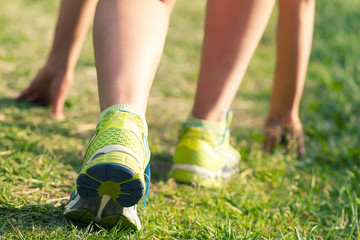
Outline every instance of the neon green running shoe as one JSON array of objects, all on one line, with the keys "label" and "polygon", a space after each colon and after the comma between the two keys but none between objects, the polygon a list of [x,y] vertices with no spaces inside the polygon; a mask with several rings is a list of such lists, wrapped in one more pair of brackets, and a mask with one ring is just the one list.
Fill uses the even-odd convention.
[{"label": "neon green running shoe", "polygon": [[232,113],[230,110],[227,117],[227,127],[221,142],[217,141],[213,133],[209,130],[203,127],[196,126],[185,123],[180,132],[180,139],[177,145],[174,157],[174,163],[169,174],[172,177],[178,182],[183,183],[194,183],[204,187],[215,188],[220,187],[224,179],[228,178],[239,171],[240,153],[230,145],[230,134],[229,127],[232,117]]},{"label": "neon green running shoe", "polygon": [[110,197],[105,195],[101,197],[91,198],[82,198],[78,193],[76,187],[70,198],[70,200],[64,212],[65,216],[78,226],[85,227],[94,222],[106,228],[110,228],[118,224],[118,227],[131,230],[141,230],[141,223],[139,218],[137,214],[137,206],[135,205],[131,207],[122,207],[117,203],[113,201]]},{"label": "neon green running shoe", "polygon": [[[90,218],[100,224],[107,222],[104,225],[112,226],[117,224],[118,220],[123,220],[127,218],[130,222],[137,223],[132,225],[139,226],[137,216],[128,218],[124,211],[132,213],[130,215],[136,215],[136,209],[130,208],[137,204],[142,197],[147,194],[150,178],[150,169],[149,165],[150,155],[147,139],[147,126],[144,118],[136,114],[124,111],[109,110],[99,123],[87,146],[84,159],[83,165],[76,182],[76,189],[73,193],[68,205],[64,213],[70,220],[78,221],[87,223]],[[82,210],[86,218],[80,217]]]}]

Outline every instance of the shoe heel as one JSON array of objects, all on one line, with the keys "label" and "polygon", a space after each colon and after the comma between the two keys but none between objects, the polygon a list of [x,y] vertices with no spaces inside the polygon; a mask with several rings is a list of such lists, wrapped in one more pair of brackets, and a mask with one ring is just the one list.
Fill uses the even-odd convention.
[{"label": "shoe heel", "polygon": [[[112,200],[125,207],[130,207],[138,203],[144,194],[144,176],[143,172],[136,174],[136,172],[127,166],[134,164],[129,164],[129,160],[130,156],[125,153],[118,152],[112,153],[110,157],[106,154],[93,161],[99,162],[86,169],[86,171],[81,173],[80,174],[77,180],[77,189],[81,197],[86,199],[91,198],[105,196],[105,195],[110,196]],[[116,157],[112,155],[127,155],[126,158],[117,156],[117,159],[126,159],[125,163],[121,161],[113,162],[108,160]],[[99,158],[106,158],[106,163],[100,163],[104,160]]]}]

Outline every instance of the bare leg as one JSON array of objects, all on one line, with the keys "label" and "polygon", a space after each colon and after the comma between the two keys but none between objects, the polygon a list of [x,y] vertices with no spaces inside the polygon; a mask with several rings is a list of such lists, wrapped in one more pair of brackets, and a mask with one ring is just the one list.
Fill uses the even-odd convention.
[{"label": "bare leg", "polygon": [[[98,79],[100,105],[102,112],[99,118],[99,123],[89,142],[84,159],[84,164],[77,181],[77,190],[79,195],[71,200],[64,213],[71,219],[79,219],[86,222],[89,218],[83,218],[85,209],[89,216],[97,216],[93,220],[101,225],[114,226],[120,221],[123,227],[141,229],[141,224],[134,206],[144,196],[145,204],[149,185],[150,175],[150,151],[147,140],[147,125],[144,116],[150,89],[160,58],[164,44],[170,16],[174,1],[144,0],[100,0],[95,14],[94,33],[94,41],[95,57]],[[95,205],[92,209],[86,209],[88,204]]]},{"label": "bare leg", "polygon": [[213,121],[221,121],[225,119],[227,111],[234,98],[253,53],[256,48],[265,28],[273,8],[274,0],[208,0],[207,10],[204,43],[197,91],[193,111],[193,116],[202,119]]},{"label": "bare leg", "polygon": [[100,104],[101,110],[116,104],[126,104],[135,106],[144,113],[146,109],[148,96],[152,83],[163,49],[171,11],[174,4],[174,0],[169,1],[149,0],[107,0],[99,2],[95,16],[94,33],[94,40],[95,56],[98,78]]},{"label": "bare leg", "polygon": [[[270,111],[267,118],[267,125],[291,125],[291,128],[301,134],[301,123],[299,117],[299,107],[304,85],[312,42],[315,4],[315,0],[279,0],[279,7],[277,59],[272,96],[271,101]],[[279,139],[272,134],[267,134],[264,147],[268,150],[271,150]],[[304,151],[301,155],[305,154]]]},{"label": "bare leg", "polygon": [[20,95],[18,99],[52,106],[52,115],[59,119],[64,119],[63,106],[74,78],[74,70],[80,54],[81,49],[93,15],[97,1],[95,0],[63,0],[61,6],[57,23],[53,44],[48,58],[46,63],[39,71],[29,87],[24,90]]}]

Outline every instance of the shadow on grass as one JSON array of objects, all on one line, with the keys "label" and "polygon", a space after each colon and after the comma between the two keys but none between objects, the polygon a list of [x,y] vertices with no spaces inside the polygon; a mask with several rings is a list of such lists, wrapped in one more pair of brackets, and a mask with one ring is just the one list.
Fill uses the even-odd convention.
[{"label": "shadow on grass", "polygon": [[14,99],[6,97],[0,97],[0,109],[6,107],[11,106],[9,105],[13,105],[18,102],[14,100]]},{"label": "shadow on grass", "polygon": [[21,235],[23,232],[28,231],[32,232],[35,229],[54,229],[60,227],[65,229],[66,226],[70,226],[66,222],[63,214],[64,206],[55,207],[51,204],[35,204],[18,207],[8,204],[0,204],[0,233],[12,233]]},{"label": "shadow on grass", "polygon": [[[81,165],[82,153],[73,151],[75,149],[62,148],[58,150],[54,149],[49,150],[44,144],[42,139],[37,138],[25,137],[25,138],[20,135],[23,134],[15,131],[19,129],[30,134],[42,135],[57,134],[65,136],[80,137],[72,134],[70,130],[62,127],[57,124],[49,123],[44,123],[39,126],[38,125],[28,121],[21,121],[9,123],[0,122],[1,129],[10,129],[2,140],[2,148],[6,150],[7,147],[11,152],[23,153],[30,152],[35,156],[41,155],[50,151],[49,154],[55,157],[59,157],[58,160],[64,163],[69,165],[77,171]],[[58,144],[64,144],[63,142]]]},{"label": "shadow on grass", "polygon": [[[42,112],[37,115],[36,119],[30,115],[28,110],[31,109],[42,108],[41,106],[25,102],[18,102],[13,99],[4,97],[0,99],[0,108],[13,108],[10,115],[6,116],[7,121],[0,121],[1,129],[5,129],[5,134],[2,138],[2,147],[6,150],[23,153],[30,152],[35,156],[43,154],[48,151],[47,146],[48,143],[44,143],[42,136],[46,137],[58,135],[59,138],[69,138],[87,140],[89,136],[88,131],[80,133],[75,131],[70,121],[61,122],[55,120],[47,119],[46,116],[41,116]],[[151,160],[152,180],[158,181],[165,180],[172,165],[172,154],[168,152],[161,152],[151,154]],[[56,149],[51,150],[53,156],[57,156],[61,162],[71,165],[76,171],[80,170],[83,154],[82,152],[73,152],[77,149],[67,147],[65,148]],[[36,135],[36,137],[31,137],[31,135]],[[65,144],[60,142],[57,144]]]},{"label": "shadow on grass", "polygon": [[168,174],[173,163],[173,155],[167,152],[163,152],[161,153],[155,153],[151,155],[151,159],[150,163],[151,169],[151,180],[156,182],[159,181],[164,181],[168,179]]},{"label": "shadow on grass", "polygon": [[27,101],[18,101],[13,98],[7,97],[0,97],[0,109],[6,107],[15,106],[15,107],[20,109],[21,110],[29,109],[34,108],[43,107],[47,108],[47,106],[42,104],[26,102]]},{"label": "shadow on grass", "polygon": [[[0,122],[0,128],[2,129],[1,142],[1,150],[7,151],[11,151],[11,153],[23,154],[23,157],[26,157],[26,153],[30,153],[34,156],[38,156],[47,153],[51,156],[55,157],[60,161],[71,166],[76,170],[80,169],[83,152],[78,151],[78,146],[65,147],[68,139],[73,142],[79,140],[86,140],[90,135],[88,131],[78,131],[74,130],[73,123],[69,121],[65,121],[63,122],[51,119],[49,116],[43,115],[44,111],[37,112],[36,109],[43,108],[41,106],[24,102],[18,102],[13,99],[4,97],[6,98],[0,98],[0,109],[6,109],[1,111]],[[54,140],[54,142],[57,146],[52,145],[52,139],[59,139],[59,141]],[[27,111],[31,108],[31,112]],[[53,146],[50,148],[47,146]]]},{"label": "shadow on grass", "polygon": [[[63,214],[65,207],[63,204],[60,206],[54,206],[53,204],[49,203],[30,204],[19,207],[12,204],[2,203],[0,206],[0,239],[2,235],[16,237],[15,239],[28,239],[23,237],[28,234],[32,234],[36,233],[40,235],[47,231],[52,233],[57,232],[66,236],[69,229],[78,229],[79,239],[82,239],[81,235],[92,233],[96,233],[103,237],[107,238],[108,233],[117,235],[118,236],[128,235],[134,233],[132,230],[127,227],[122,227],[120,222],[115,226],[110,228],[102,227],[93,222],[86,224],[78,224],[67,219]],[[55,239],[65,239],[61,236]]]}]

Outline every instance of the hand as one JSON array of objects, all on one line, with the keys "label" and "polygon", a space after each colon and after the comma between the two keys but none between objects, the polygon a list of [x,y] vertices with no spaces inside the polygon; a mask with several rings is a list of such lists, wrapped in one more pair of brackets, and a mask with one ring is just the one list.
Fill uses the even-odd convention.
[{"label": "hand", "polygon": [[53,67],[47,64],[42,68],[40,69],[36,76],[28,87],[25,90],[24,89],[16,100],[21,101],[25,101],[42,105],[50,105],[52,108],[52,116],[59,120],[64,120],[63,107],[69,91],[73,82],[74,76],[74,71],[61,71]]},{"label": "hand", "polygon": [[279,121],[272,119],[267,119],[266,121],[264,130],[265,134],[265,138],[263,148],[266,151],[272,152],[278,145],[284,148],[287,153],[292,153],[296,154],[298,158],[303,158],[306,154],[304,142],[303,132],[301,123],[286,122],[282,123]]}]

